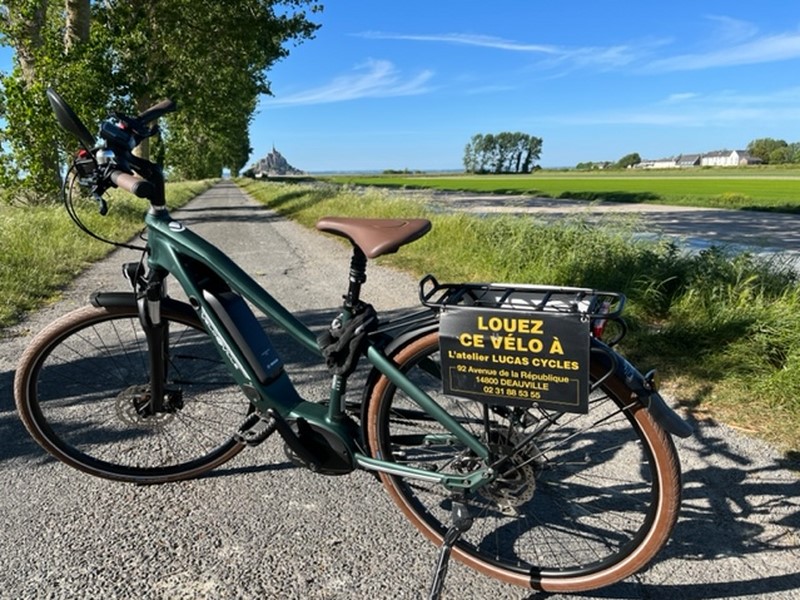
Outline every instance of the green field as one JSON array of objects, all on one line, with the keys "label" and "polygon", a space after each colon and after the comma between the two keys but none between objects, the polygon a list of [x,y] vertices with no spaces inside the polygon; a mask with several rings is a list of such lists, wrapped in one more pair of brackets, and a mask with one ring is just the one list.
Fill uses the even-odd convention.
[{"label": "green field", "polygon": [[800,212],[800,169],[781,169],[775,168],[753,169],[699,169],[695,171],[619,171],[591,173],[558,171],[540,171],[530,175],[450,175],[334,176],[325,179],[342,184],[376,186],[391,188],[418,188],[504,194],[525,194],[554,198],[567,198],[594,201],[634,202],[790,212]]}]

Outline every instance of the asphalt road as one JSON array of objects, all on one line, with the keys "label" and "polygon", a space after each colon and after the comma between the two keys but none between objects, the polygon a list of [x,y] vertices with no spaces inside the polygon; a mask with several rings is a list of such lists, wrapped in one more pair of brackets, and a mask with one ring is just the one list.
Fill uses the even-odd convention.
[{"label": "asphalt road", "polygon": [[[0,598],[170,598],[392,599],[426,597],[436,550],[406,523],[374,478],[362,472],[335,478],[314,475],[287,464],[277,437],[244,452],[210,476],[193,481],[152,487],[140,487],[95,479],[49,459],[27,435],[14,413],[11,391],[15,363],[31,335],[59,315],[83,304],[91,291],[123,288],[118,265],[138,257],[124,250],[91,268],[63,296],[63,300],[5,332],[0,342],[0,580]],[[677,442],[683,465],[685,493],[682,514],[671,541],[647,571],[599,592],[563,598],[674,600],[738,598],[800,599],[800,480],[777,450],[720,424],[697,421],[695,437]],[[303,229],[256,206],[231,184],[221,184],[190,204],[179,216],[187,226],[213,240],[312,328],[324,328],[338,304],[347,270],[349,251],[335,240]],[[452,564],[444,598],[472,599],[539,598],[548,597],[504,585]],[[406,275],[372,266],[365,295],[381,311],[416,305],[416,281]],[[284,357],[289,366],[304,365],[298,383],[305,398],[326,397],[327,377],[299,352]]]}]

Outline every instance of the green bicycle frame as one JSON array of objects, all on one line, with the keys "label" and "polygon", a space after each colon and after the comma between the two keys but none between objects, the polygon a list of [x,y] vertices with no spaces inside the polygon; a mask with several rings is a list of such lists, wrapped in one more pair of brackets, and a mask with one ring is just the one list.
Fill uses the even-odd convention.
[{"label": "green bicycle frame", "polygon": [[[148,265],[152,269],[166,271],[177,279],[239,385],[251,401],[262,414],[271,409],[285,419],[302,419],[338,437],[350,453],[355,463],[365,469],[439,482],[450,490],[473,490],[490,481],[495,475],[488,467],[466,476],[455,474],[437,473],[372,458],[358,451],[351,431],[343,418],[343,384],[334,378],[328,407],[302,399],[284,370],[276,378],[263,382],[246,357],[250,348],[242,348],[242,342],[211,306],[199,279],[193,272],[193,266],[200,265],[224,281],[231,290],[250,302],[305,348],[322,357],[315,335],[302,323],[219,249],[172,218],[164,207],[152,207],[144,219],[148,229],[147,243],[149,251]],[[371,344],[366,353],[367,360],[463,444],[482,459],[489,459],[489,450],[428,395],[417,387],[379,350]]]}]

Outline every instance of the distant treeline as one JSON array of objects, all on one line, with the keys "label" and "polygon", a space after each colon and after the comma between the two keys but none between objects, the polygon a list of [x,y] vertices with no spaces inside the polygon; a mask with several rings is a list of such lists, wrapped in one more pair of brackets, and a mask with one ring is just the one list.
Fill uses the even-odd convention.
[{"label": "distant treeline", "polygon": [[477,134],[473,136],[465,148],[463,162],[466,171],[470,173],[528,173],[535,168],[534,162],[540,158],[543,142],[541,138],[520,132],[504,132],[496,134]]}]

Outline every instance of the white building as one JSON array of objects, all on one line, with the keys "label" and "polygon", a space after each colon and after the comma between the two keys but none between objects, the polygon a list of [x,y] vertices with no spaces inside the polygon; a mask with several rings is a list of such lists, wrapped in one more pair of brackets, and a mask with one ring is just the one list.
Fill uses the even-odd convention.
[{"label": "white building", "polygon": [[747,152],[743,150],[723,150],[706,153],[702,155],[700,166],[715,166],[728,167],[743,166],[753,164],[760,164],[762,160],[751,155]]},{"label": "white building", "polygon": [[643,160],[635,166],[635,168],[648,169],[658,169],[677,168],[677,162],[675,158],[671,157],[652,160]]}]

